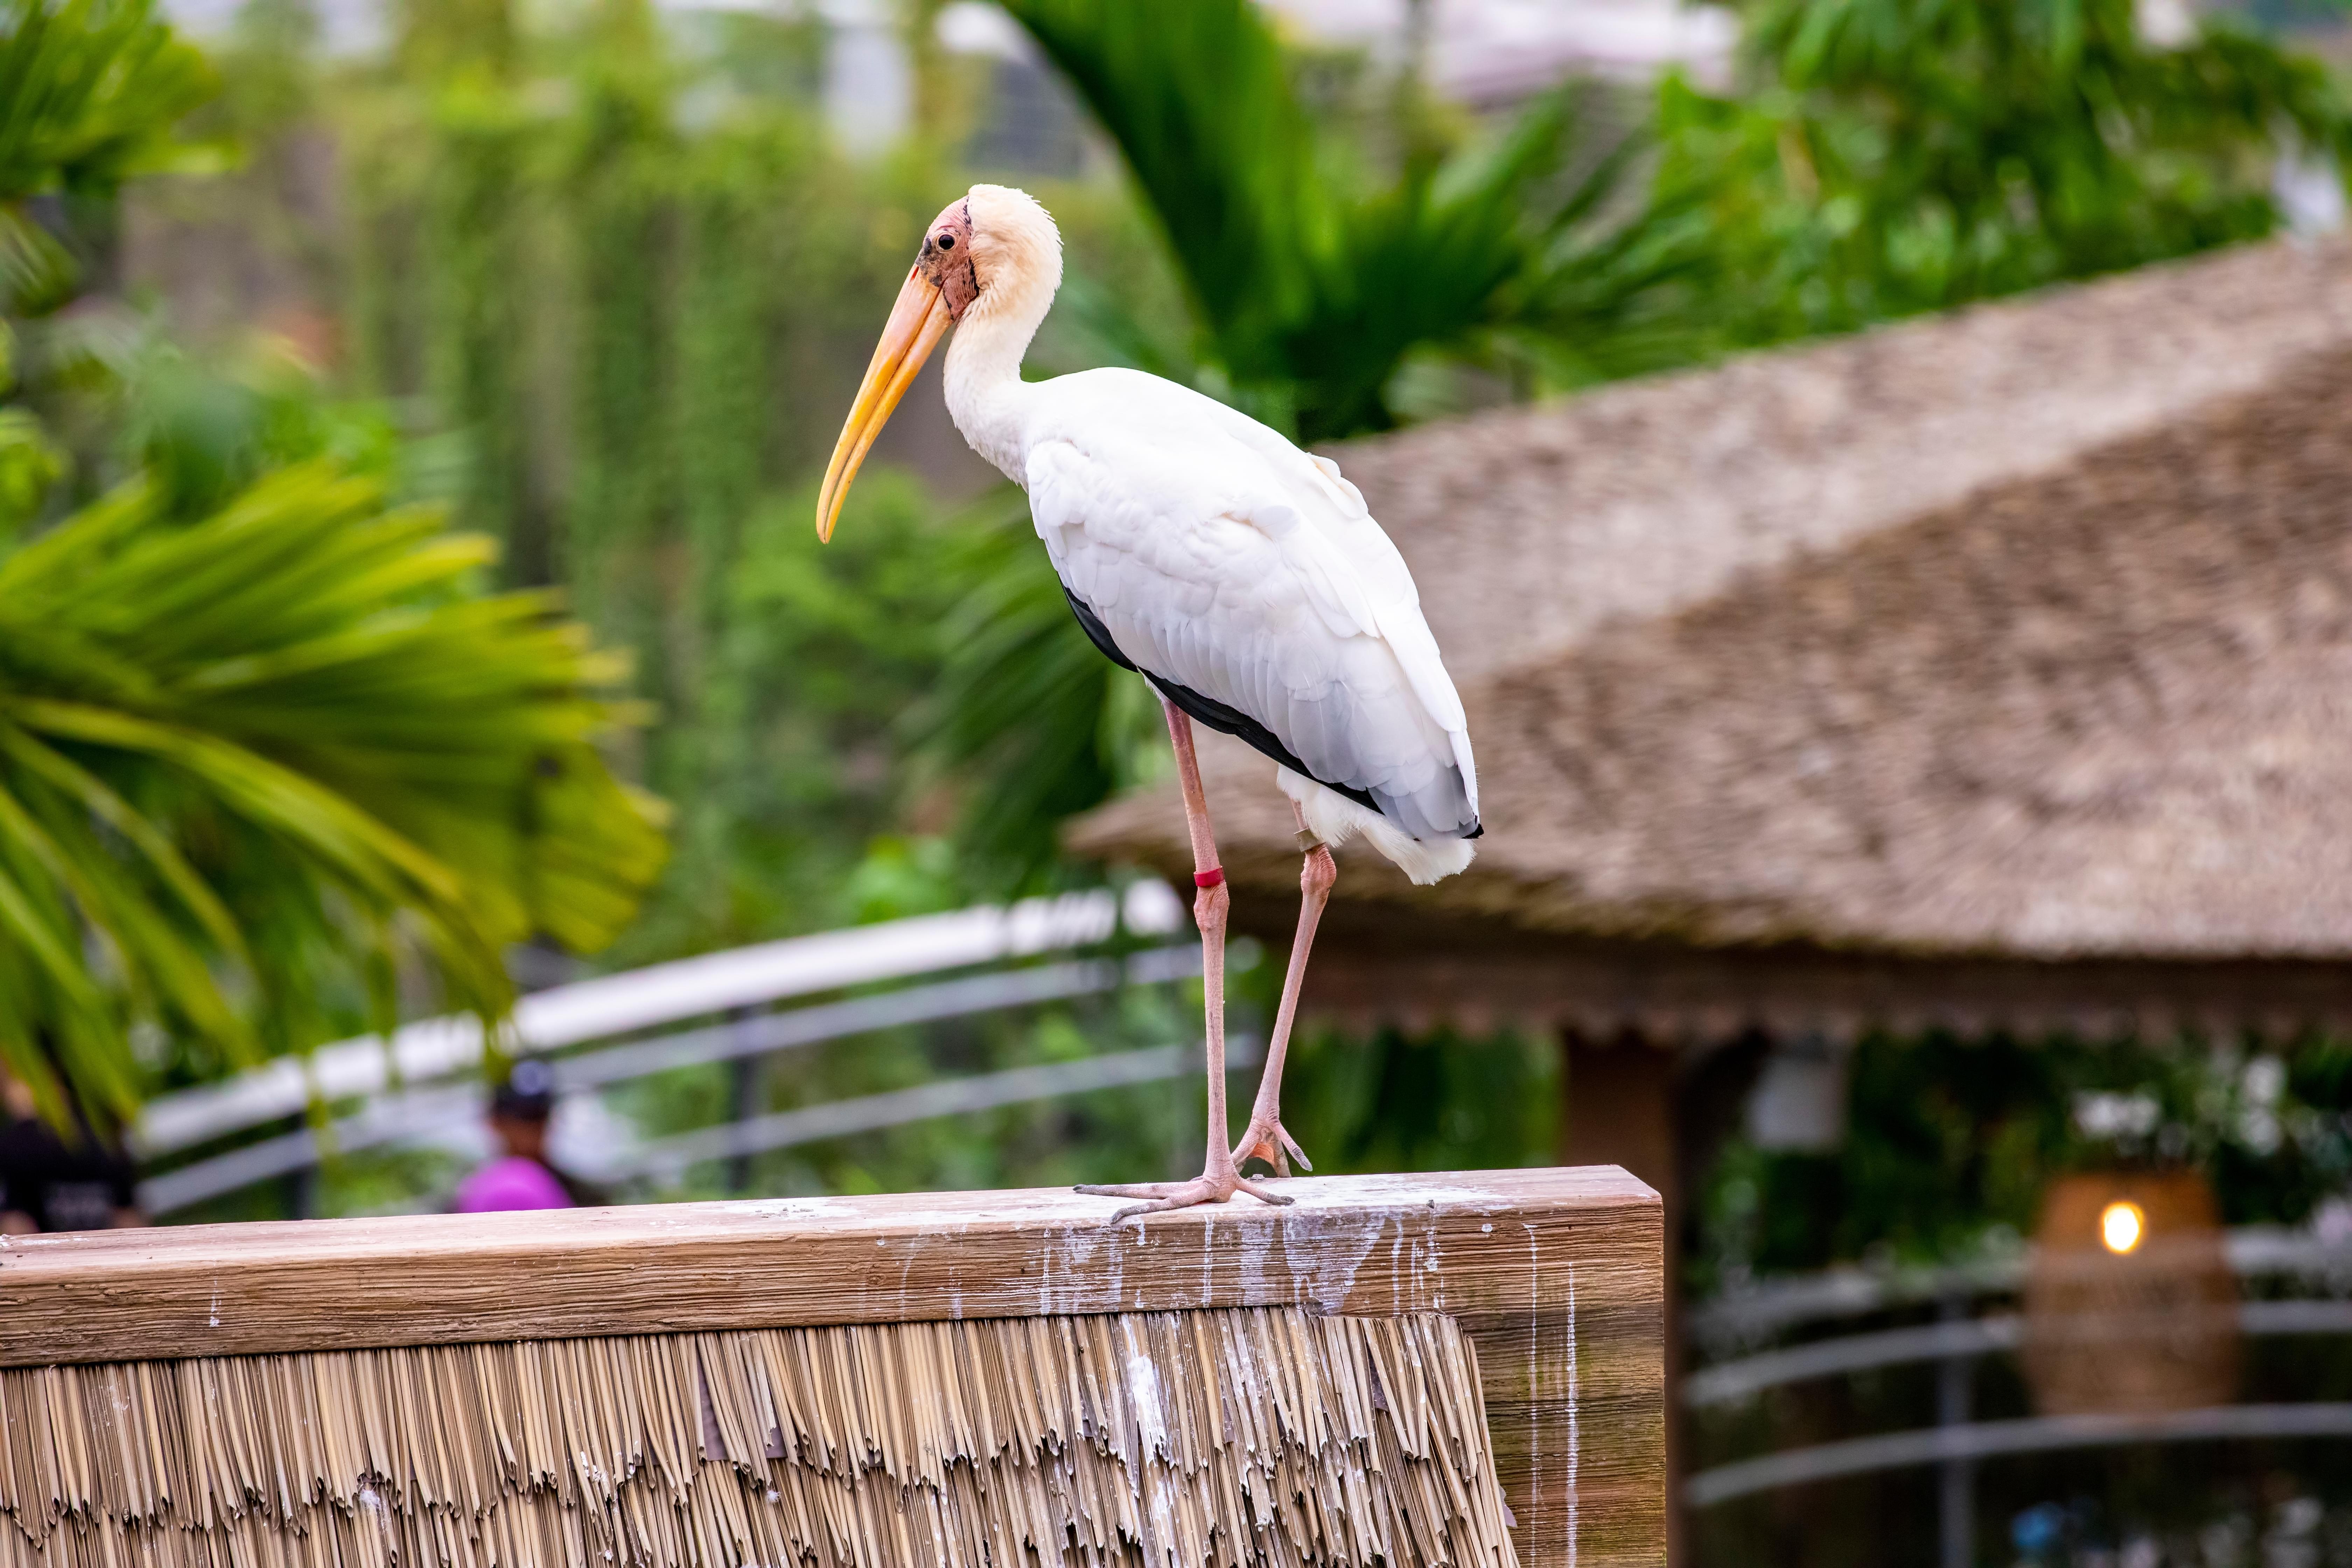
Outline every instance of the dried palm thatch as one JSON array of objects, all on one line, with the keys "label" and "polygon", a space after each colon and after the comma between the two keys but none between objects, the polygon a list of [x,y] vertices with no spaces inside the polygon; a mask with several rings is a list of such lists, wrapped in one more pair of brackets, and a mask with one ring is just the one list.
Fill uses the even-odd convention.
[{"label": "dried palm thatch", "polygon": [[1364,1319],[1244,1309],[630,1336],[0,1370],[0,1564],[830,1564],[916,1568],[1009,1563],[1517,1565],[1489,1455],[1475,1352],[1450,1317]]},{"label": "dried palm thatch", "polygon": [[[1489,833],[1469,874],[1423,891],[1361,856],[1341,876],[1331,929],[1413,922],[1430,943],[1488,949],[1509,938],[1696,951],[1881,955],[1869,984],[1897,993],[1926,965],[2005,963],[2049,1011],[2067,1011],[2053,964],[2330,965],[2352,948],[2352,245],[2268,245],[1591,397],[1419,432],[1342,455],[1410,560],[1472,717]],[[1297,873],[1288,810],[1258,763],[1225,747],[1209,762],[1223,858],[1243,904],[1257,891],[1267,927],[1286,928]],[[1104,856],[1187,865],[1164,801],[1121,802],[1079,826],[1076,843]],[[2149,991],[2145,973],[2105,975],[2101,1005]],[[2328,1008],[2352,1016],[2340,978]]]}]

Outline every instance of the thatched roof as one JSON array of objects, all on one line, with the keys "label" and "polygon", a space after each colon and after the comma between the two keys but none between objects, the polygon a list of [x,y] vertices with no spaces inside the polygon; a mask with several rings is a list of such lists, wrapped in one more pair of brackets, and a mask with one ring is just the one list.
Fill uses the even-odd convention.
[{"label": "thatched roof", "polygon": [[[2352,959],[2352,246],[2270,244],[1689,374],[1359,444],[1337,454],[1408,557],[1470,712],[1488,833],[1469,874],[1420,891],[1363,853],[1344,858],[1339,896],[1373,921],[1484,946],[1509,934],[1741,949],[1784,943],[1905,959],[2264,962]],[[1297,886],[1288,812],[1263,761],[1230,743],[1203,756],[1228,872],[1270,929]],[[1078,825],[1074,842],[1095,854],[1186,868],[1181,810],[1168,788],[1118,803]]]}]

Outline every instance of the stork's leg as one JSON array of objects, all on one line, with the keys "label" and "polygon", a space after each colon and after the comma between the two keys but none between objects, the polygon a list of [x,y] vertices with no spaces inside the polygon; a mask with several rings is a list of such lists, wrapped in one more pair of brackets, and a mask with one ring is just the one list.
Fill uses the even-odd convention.
[{"label": "stork's leg", "polygon": [[1206,1025],[1207,1131],[1203,1174],[1187,1182],[1078,1186],[1081,1193],[1140,1199],[1114,1214],[1113,1226],[1139,1214],[1228,1200],[1236,1191],[1245,1191],[1271,1204],[1283,1205],[1293,1202],[1242,1179],[1228,1146],[1225,1066],[1223,955],[1230,897],[1220,866],[1197,764],[1190,718],[1162,700],[1178,765],[1196,871],[1195,916],[1203,942],[1203,980]]},{"label": "stork's leg", "polygon": [[1310,1172],[1313,1165],[1282,1125],[1280,1115],[1281,1080],[1311,943],[1320,917],[1336,879],[1336,865],[1328,847],[1314,837],[1298,805],[1294,805],[1304,857],[1301,876],[1302,901],[1297,931],[1261,1080],[1247,1127],[1232,1153],[1237,1168],[1251,1157],[1262,1158],[1283,1176],[1290,1175],[1288,1159],[1295,1158]]}]

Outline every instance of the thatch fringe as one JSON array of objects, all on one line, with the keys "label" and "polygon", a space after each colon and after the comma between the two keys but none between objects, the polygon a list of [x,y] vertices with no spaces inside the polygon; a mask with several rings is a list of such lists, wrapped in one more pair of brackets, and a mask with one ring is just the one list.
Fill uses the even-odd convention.
[{"label": "thatch fringe", "polygon": [[1474,1350],[1449,1317],[1314,1318],[1292,1310],[1223,1310],[450,1345],[0,1370],[0,1565],[402,1565],[837,1564],[873,1568],[996,1564],[1516,1564],[1490,1458]]}]

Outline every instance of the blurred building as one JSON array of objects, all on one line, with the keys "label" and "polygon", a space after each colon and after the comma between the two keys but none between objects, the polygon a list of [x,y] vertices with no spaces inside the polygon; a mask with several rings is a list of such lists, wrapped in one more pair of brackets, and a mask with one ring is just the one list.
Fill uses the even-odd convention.
[{"label": "blurred building", "polygon": [[[1843,1045],[1872,1026],[2116,1034],[2199,1025],[2273,1034],[2352,1023],[2352,245],[2276,242],[1728,364],[1355,444],[1337,455],[1408,558],[1472,719],[1487,833],[1467,874],[1422,889],[1371,856],[1347,852],[1306,986],[1308,1010],[1354,1022],[1525,1024],[1559,1035],[1568,1057],[1565,1158],[1622,1163],[1666,1191],[1742,1113],[1764,1142],[1834,1142]],[[1239,928],[1286,942],[1298,899],[1292,819],[1262,757],[1218,736],[1202,756]],[[1118,802],[1079,825],[1076,843],[1097,855],[1191,868],[1173,788]]]}]

